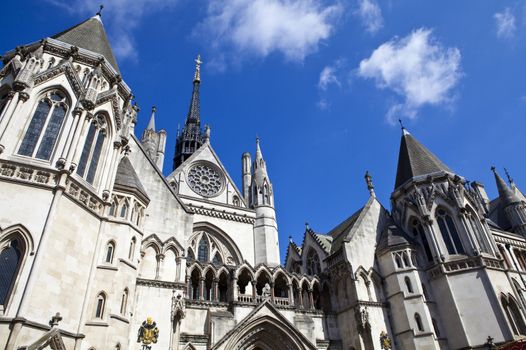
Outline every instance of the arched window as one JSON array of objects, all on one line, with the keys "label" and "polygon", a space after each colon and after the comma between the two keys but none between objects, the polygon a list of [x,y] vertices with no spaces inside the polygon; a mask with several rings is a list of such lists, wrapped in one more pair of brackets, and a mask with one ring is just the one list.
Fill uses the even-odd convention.
[{"label": "arched window", "polygon": [[47,93],[40,100],[32,117],[17,154],[45,160],[49,160],[53,151],[69,107],[66,97],[63,93],[57,90],[54,90]]},{"label": "arched window", "polygon": [[115,246],[116,245],[112,242],[109,242],[106,247],[106,249],[105,262],[111,264],[113,261]]},{"label": "arched window", "polygon": [[406,286],[408,293],[413,293],[413,289],[411,281],[409,277],[407,276],[404,278]]},{"label": "arched window", "polygon": [[20,241],[13,239],[0,251],[0,305],[6,305],[13,288],[21,264],[23,253],[21,248],[22,248]]},{"label": "arched window", "polygon": [[486,253],[490,253],[491,249],[488,241],[485,236],[484,230],[478,219],[477,215],[472,211],[470,211],[468,215],[469,219],[469,223],[471,227],[471,229],[478,243],[481,251]]},{"label": "arched window", "polygon": [[86,179],[87,183],[93,184],[97,170],[107,131],[106,130],[107,127],[104,115],[97,114],[90,126],[84,145],[79,163],[77,169],[77,174]]},{"label": "arched window", "polygon": [[514,299],[510,296],[501,295],[501,300],[502,306],[504,309],[507,317],[513,332],[516,335],[526,335],[526,326],[524,322],[518,307]]},{"label": "arched window", "polygon": [[421,224],[418,220],[414,220],[412,223],[412,230],[413,234],[419,238],[424,249],[424,251],[426,258],[428,262],[432,262],[433,259],[430,247],[422,225]]},{"label": "arched window", "polygon": [[403,252],[402,254],[402,258],[404,263],[404,267],[411,267],[411,265],[408,257],[407,252]]},{"label": "arched window", "polygon": [[465,254],[465,252],[456,228],[452,219],[443,209],[437,209],[437,221],[442,237],[447,248],[449,254]]},{"label": "arched window", "polygon": [[417,313],[415,313],[414,318],[415,318],[415,322],[417,327],[417,329],[419,332],[423,332],[424,330],[424,329],[420,315]]},{"label": "arched window", "polygon": [[135,249],[136,243],[136,239],[137,238],[133,237],[130,242],[129,253],[129,257],[128,255],[129,260],[133,260],[134,256]]},{"label": "arched window", "polygon": [[190,262],[191,262],[195,260],[195,256],[192,250],[190,249],[192,248],[188,248],[187,255],[187,261]]},{"label": "arched window", "polygon": [[120,311],[121,315],[125,315],[126,314],[128,298],[128,293],[129,293],[127,288],[125,288],[122,294]]},{"label": "arched window", "polygon": [[319,257],[315,250],[311,248],[307,256],[307,274],[312,275],[319,275],[321,271],[319,259]]},{"label": "arched window", "polygon": [[115,201],[112,201],[109,211],[109,215],[111,216],[115,216],[116,215],[117,205]]},{"label": "arched window", "polygon": [[120,215],[121,218],[126,218],[127,213],[128,209],[128,205],[126,201],[122,206],[121,208]]},{"label": "arched window", "polygon": [[221,265],[222,263],[222,259],[218,251],[214,256],[212,263],[215,265]]},{"label": "arched window", "polygon": [[202,262],[206,262],[209,260],[208,257],[208,244],[205,237],[203,236],[200,241],[199,243],[198,250],[198,260]]},{"label": "arched window", "polygon": [[397,267],[400,268],[404,267],[403,266],[402,261],[399,254],[397,253],[393,253],[395,262]]},{"label": "arched window", "polygon": [[99,293],[96,299],[95,316],[95,318],[103,318],[105,309],[106,299],[105,294],[101,292],[102,293]]}]

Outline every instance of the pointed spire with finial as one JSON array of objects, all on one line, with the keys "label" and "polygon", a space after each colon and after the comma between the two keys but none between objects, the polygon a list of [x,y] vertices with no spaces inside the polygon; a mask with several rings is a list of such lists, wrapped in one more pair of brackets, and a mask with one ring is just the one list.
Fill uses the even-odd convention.
[{"label": "pointed spire with finial", "polygon": [[495,166],[492,166],[491,169],[494,174],[498,191],[499,193],[499,197],[505,207],[508,205],[515,203],[520,202],[519,198],[517,197],[500,176],[497,172]]},{"label": "pointed spire with finial", "polygon": [[195,69],[194,78],[194,83],[196,82],[200,82],[200,66],[202,63],[200,54],[199,53],[197,57],[195,60],[196,65]]},{"label": "pointed spire with finial", "polygon": [[151,115],[147,128],[147,130],[150,130],[155,131],[155,118],[156,108],[154,105],[152,108]]},{"label": "pointed spire with finial", "polygon": [[398,121],[400,125],[402,132],[403,136],[404,135],[410,134],[409,133],[403,124],[403,123],[402,119],[398,119]]},{"label": "pointed spire with finial", "polygon": [[375,196],[374,186],[372,181],[372,177],[367,170],[364,177],[369,191],[369,192],[372,197],[376,197]]},{"label": "pointed spire with finial", "polygon": [[510,175],[510,174],[507,169],[508,168],[504,168],[505,174],[507,178],[509,185],[513,187],[515,185],[513,180]]}]

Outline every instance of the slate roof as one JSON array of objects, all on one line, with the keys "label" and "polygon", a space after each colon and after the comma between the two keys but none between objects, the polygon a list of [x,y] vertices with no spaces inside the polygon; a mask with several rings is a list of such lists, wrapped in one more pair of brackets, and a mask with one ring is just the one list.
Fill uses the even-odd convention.
[{"label": "slate roof", "polygon": [[320,245],[322,248],[326,253],[330,253],[331,248],[332,244],[333,238],[332,236],[325,235],[313,232],[313,236],[314,235],[316,240]]},{"label": "slate roof", "polygon": [[137,195],[140,199],[144,200],[147,205],[150,200],[145,189],[144,188],[128,157],[123,157],[118,166],[116,175],[115,184],[115,188],[119,190],[132,192]]},{"label": "slate roof", "polygon": [[110,45],[103,25],[100,16],[96,15],[64,31],[52,36],[52,38],[93,52],[101,55],[106,58],[106,59],[116,71],[120,74],[120,71],[116,60]]},{"label": "slate roof", "polygon": [[384,230],[380,236],[377,246],[377,250],[381,251],[392,247],[407,246],[415,243],[414,240],[401,229],[392,222],[390,222]]},{"label": "slate roof", "polygon": [[397,173],[395,185],[395,189],[402,185],[407,181],[415,177],[423,175],[430,174],[442,171],[451,172],[453,171],[439,159],[408,132],[404,129],[401,141],[399,155]]},{"label": "slate roof", "polygon": [[362,207],[348,218],[341,223],[329,232],[328,235],[332,237],[332,241],[331,248],[330,252],[333,253],[340,249],[344,241],[347,236],[346,234],[351,230],[365,207]]}]

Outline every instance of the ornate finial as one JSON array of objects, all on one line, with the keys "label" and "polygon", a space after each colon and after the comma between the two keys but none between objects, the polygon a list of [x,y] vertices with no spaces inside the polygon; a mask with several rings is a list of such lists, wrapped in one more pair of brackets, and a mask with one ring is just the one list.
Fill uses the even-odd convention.
[{"label": "ornate finial", "polygon": [[152,106],[152,113],[155,113],[157,109],[156,110],[156,106]]},{"label": "ornate finial", "polygon": [[205,127],[205,140],[208,141],[209,141],[211,132],[211,130],[208,124],[206,124]]},{"label": "ornate finial", "polygon": [[401,119],[398,119],[398,121],[400,125],[402,130],[405,130],[405,128]]},{"label": "ornate finial", "polygon": [[496,173],[496,169],[495,166],[491,166],[491,168],[490,168],[493,173]]},{"label": "ornate finial", "polygon": [[292,243],[293,243],[292,237],[293,236],[289,235],[289,242]]},{"label": "ornate finial", "polygon": [[104,5],[102,3],[99,7],[99,11],[95,14],[100,17],[102,16],[102,10],[104,9]]},{"label": "ornate finial", "polygon": [[507,177],[509,184],[512,185],[514,184],[514,182],[509,173],[507,169],[508,168],[504,168],[505,173]]},{"label": "ornate finial", "polygon": [[51,319],[49,323],[52,327],[56,327],[62,319],[62,318],[59,312],[57,312]]},{"label": "ornate finial", "polygon": [[305,222],[305,231],[309,231],[310,230],[309,223],[307,222]]},{"label": "ornate finial", "polygon": [[202,63],[200,55],[198,54],[197,58],[195,60],[196,65],[194,77],[194,82],[200,82],[200,66]]},{"label": "ornate finial", "polygon": [[370,193],[370,195],[374,197],[375,195],[374,186],[372,180],[372,178],[368,171],[367,170],[364,177],[367,185],[367,187]]}]

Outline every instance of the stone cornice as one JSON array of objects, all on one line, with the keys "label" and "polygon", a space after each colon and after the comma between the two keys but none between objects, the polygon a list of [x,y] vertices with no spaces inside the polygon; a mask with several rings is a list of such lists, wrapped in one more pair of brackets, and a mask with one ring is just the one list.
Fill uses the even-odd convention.
[{"label": "stone cornice", "polygon": [[137,285],[160,288],[169,289],[184,289],[187,287],[185,283],[156,280],[137,278],[136,281]]},{"label": "stone cornice", "polygon": [[218,218],[226,220],[244,223],[251,224],[253,225],[255,223],[255,219],[247,216],[248,215],[240,215],[234,212],[230,212],[230,213],[225,210],[220,211],[215,209],[204,208],[203,206],[199,207],[192,206],[191,202],[188,207],[192,213],[206,216]]}]

